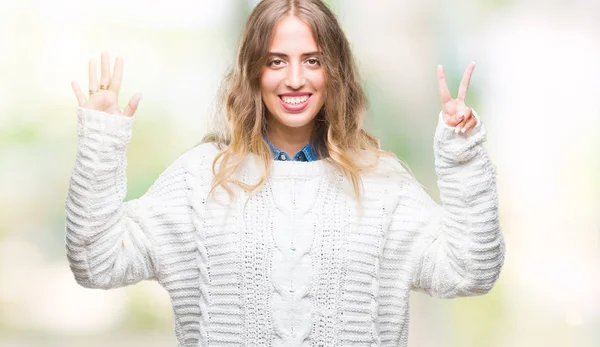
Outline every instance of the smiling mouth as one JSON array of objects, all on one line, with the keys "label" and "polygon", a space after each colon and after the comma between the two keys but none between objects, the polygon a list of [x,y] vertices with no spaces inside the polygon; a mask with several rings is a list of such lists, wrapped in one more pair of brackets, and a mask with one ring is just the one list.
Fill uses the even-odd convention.
[{"label": "smiling mouth", "polygon": [[279,95],[281,105],[284,110],[288,112],[295,113],[299,113],[304,111],[308,106],[310,102],[312,94],[302,94],[300,95]]},{"label": "smiling mouth", "polygon": [[294,106],[295,105],[300,105],[306,102],[311,96],[310,94],[305,94],[307,95],[297,96],[279,96],[279,97],[285,104]]}]

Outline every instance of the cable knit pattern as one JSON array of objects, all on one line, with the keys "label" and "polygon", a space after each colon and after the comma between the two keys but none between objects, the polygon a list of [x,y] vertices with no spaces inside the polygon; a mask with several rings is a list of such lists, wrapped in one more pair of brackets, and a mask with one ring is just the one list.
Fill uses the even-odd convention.
[{"label": "cable knit pattern", "polygon": [[[202,144],[188,151],[175,160],[142,197],[125,202],[126,188],[126,153],[135,119],[79,108],[78,113],[78,151],[65,203],[67,256],[76,281],[85,287],[109,289],[155,278],[168,292],[172,301],[178,346],[407,346],[409,321],[408,298],[412,289],[440,298],[480,295],[488,292],[497,280],[504,261],[505,247],[499,226],[494,167],[483,146],[486,132],[481,122],[467,134],[456,134],[440,120],[434,138],[435,166],[443,205],[437,204],[396,160],[383,159],[377,171],[363,174],[364,198],[358,205],[348,180],[323,161],[305,162],[273,161],[273,170],[266,184],[253,194],[237,188],[232,198],[220,187],[209,197],[213,160],[218,151],[213,144]],[[249,156],[238,174],[243,181],[251,183],[259,179],[260,171],[253,156]]]}]

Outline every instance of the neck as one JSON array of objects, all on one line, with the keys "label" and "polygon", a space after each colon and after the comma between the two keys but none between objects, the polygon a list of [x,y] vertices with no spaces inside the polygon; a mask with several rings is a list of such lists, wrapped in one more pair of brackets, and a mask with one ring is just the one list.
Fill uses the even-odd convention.
[{"label": "neck", "polygon": [[284,151],[290,155],[293,155],[305,146],[311,141],[313,126],[313,122],[312,122],[302,127],[294,128],[287,127],[280,125],[271,125],[267,127],[267,135],[270,141],[279,149]]}]

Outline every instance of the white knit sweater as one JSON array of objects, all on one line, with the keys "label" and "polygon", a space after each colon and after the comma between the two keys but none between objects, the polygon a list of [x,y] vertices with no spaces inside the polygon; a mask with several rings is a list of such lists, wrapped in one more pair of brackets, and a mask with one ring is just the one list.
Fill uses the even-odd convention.
[{"label": "white knit sweater", "polygon": [[[126,202],[126,153],[135,119],[78,108],[78,150],[66,200],[66,242],[68,259],[77,282],[85,287],[106,289],[128,285],[147,279],[157,280],[169,293],[174,311],[176,337],[180,346],[407,346],[409,318],[409,291],[415,289],[441,299],[485,294],[494,286],[504,261],[505,246],[499,226],[494,167],[482,145],[486,138],[482,122],[466,134],[455,134],[440,118],[434,140],[435,165],[443,206],[438,205],[402,167],[391,160],[381,161],[378,171],[363,175],[364,197],[362,206],[358,205],[349,182],[323,161],[306,162],[276,161],[268,183],[248,200],[249,194],[240,190],[232,202],[221,188],[214,197],[206,199],[212,177],[211,164],[217,150],[213,144],[202,144],[183,154],[165,170],[143,197]],[[260,174],[254,158],[249,155],[238,177],[247,182],[255,182]]]}]

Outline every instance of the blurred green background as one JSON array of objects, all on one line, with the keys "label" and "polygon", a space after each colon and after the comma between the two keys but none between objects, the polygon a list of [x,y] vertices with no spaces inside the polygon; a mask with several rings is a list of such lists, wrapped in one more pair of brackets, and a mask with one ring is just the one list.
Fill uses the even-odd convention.
[{"label": "blurred green background", "polygon": [[[351,41],[370,100],[367,126],[382,142],[383,147],[397,152],[439,202],[431,145],[440,106],[435,73],[438,62],[444,65],[453,96],[469,60],[477,63],[467,101],[479,113],[488,130],[487,148],[497,168],[501,223],[507,244],[507,258],[499,282],[487,296],[442,301],[413,292],[409,346],[512,347],[600,346],[600,20],[600,1],[467,0],[455,1],[329,0]],[[64,201],[76,151],[76,100],[69,86],[72,79],[87,87],[87,60],[100,57],[102,49],[125,57],[122,105],[136,92],[143,93],[128,154],[129,199],[141,196],[158,176],[179,155],[197,143],[206,130],[219,85],[233,58],[241,28],[256,1],[238,0],[145,2],[140,0],[75,1],[8,0],[0,2],[0,216],[0,346],[174,346],[173,319],[167,294],[154,282],[109,291],[91,290],[77,286],[66,262],[64,243]]]}]

